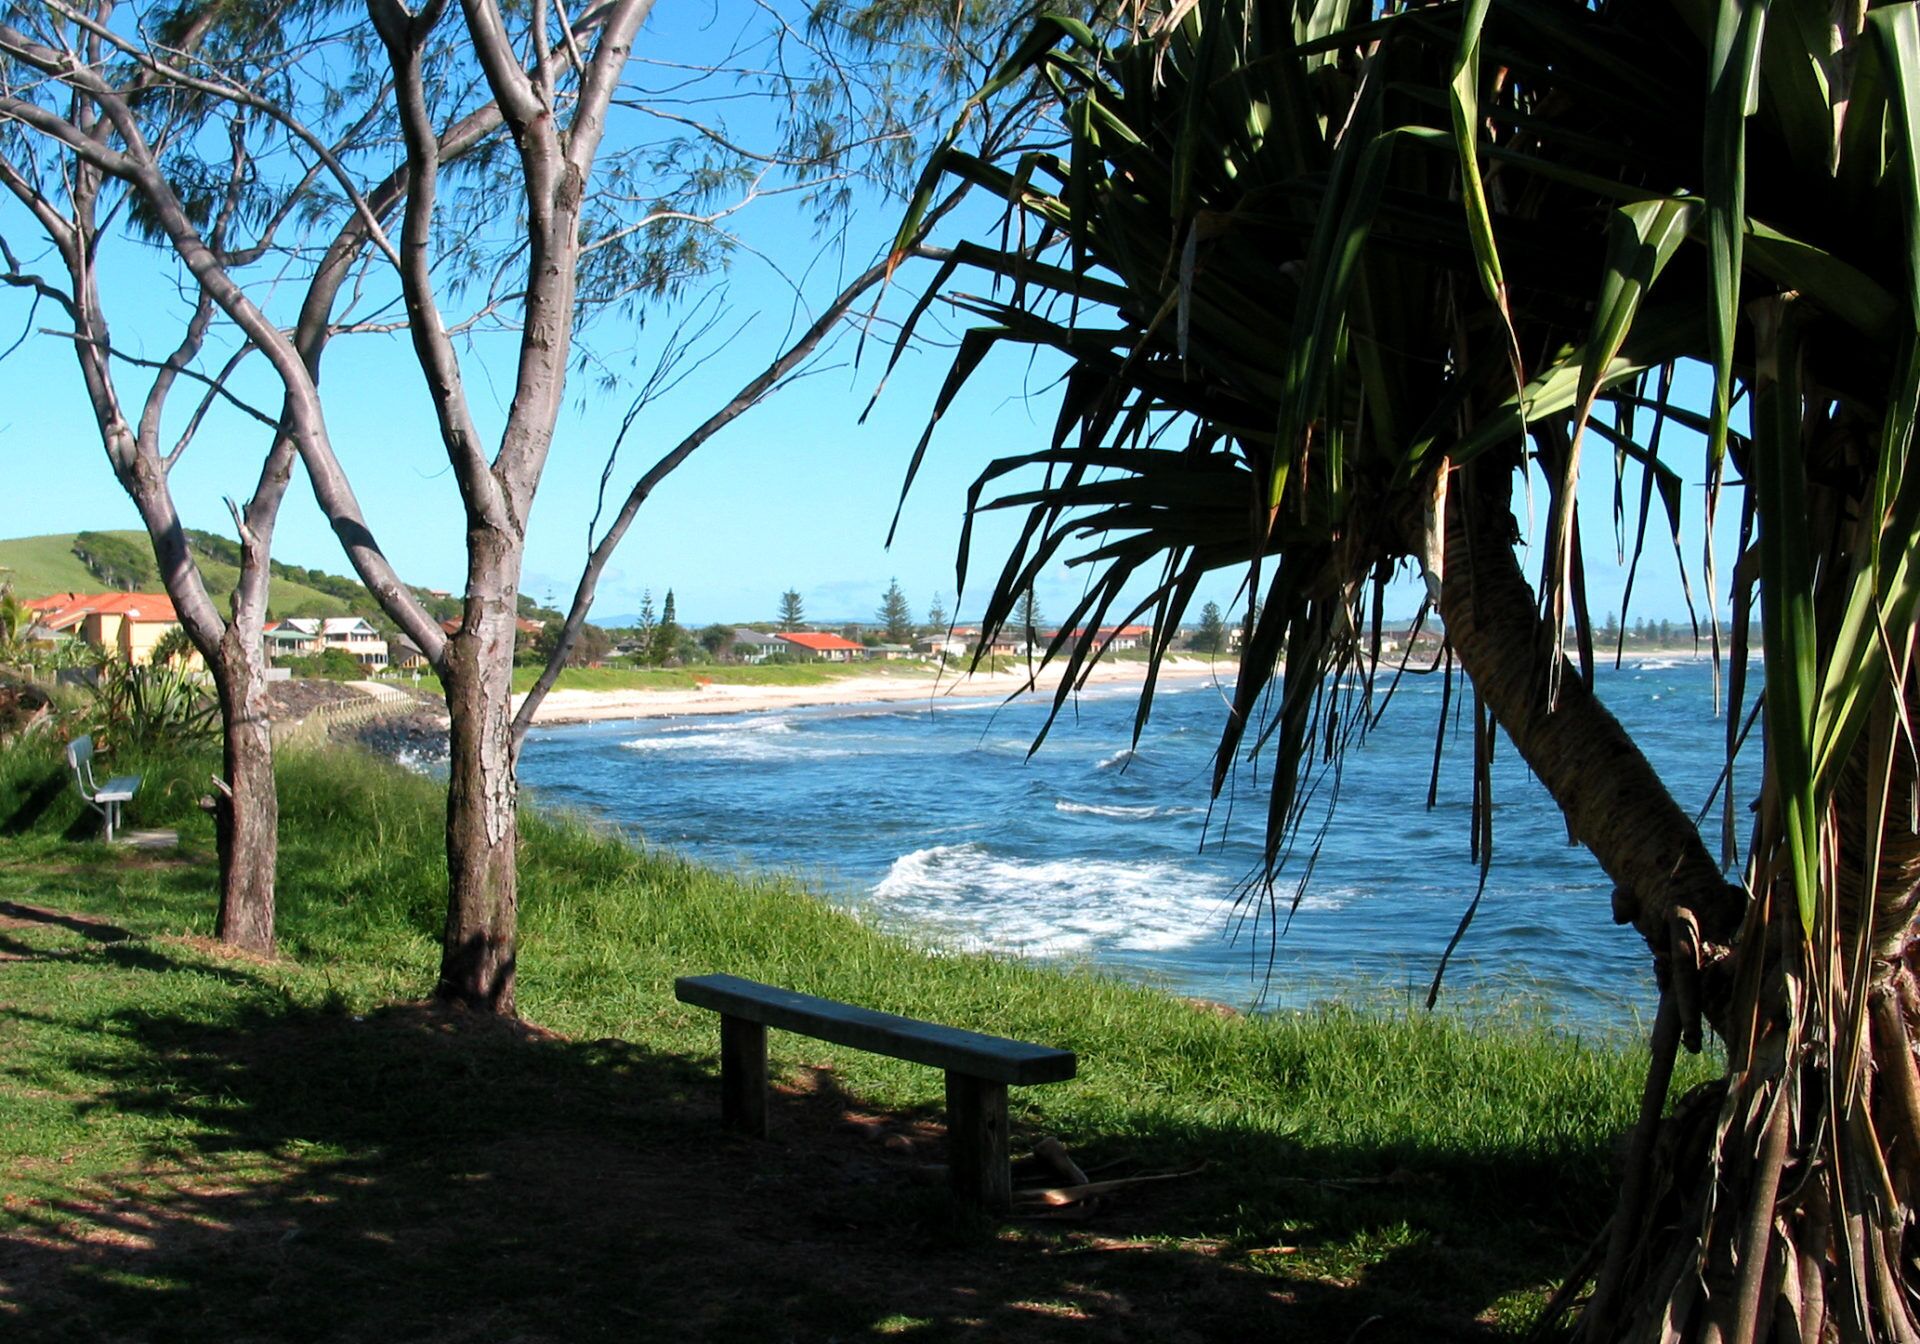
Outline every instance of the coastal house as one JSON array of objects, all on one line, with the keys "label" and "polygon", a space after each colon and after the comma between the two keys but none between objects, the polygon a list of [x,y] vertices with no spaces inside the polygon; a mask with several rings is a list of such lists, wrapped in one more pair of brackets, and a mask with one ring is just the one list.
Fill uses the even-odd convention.
[{"label": "coastal house", "polygon": [[[1094,632],[1099,646],[1103,652],[1118,652],[1138,650],[1148,645],[1152,638],[1152,628],[1142,625],[1098,626]],[[1080,640],[1085,632],[1076,628],[1066,632],[1070,642]],[[1046,639],[1053,638],[1051,632]]]},{"label": "coastal house", "polygon": [[21,606],[28,614],[23,637],[30,643],[50,648],[82,637],[82,627],[87,609],[87,596],[77,593],[67,592],[21,602]]},{"label": "coastal house", "polygon": [[[34,614],[28,637],[50,643],[78,636],[96,649],[138,665],[151,661],[153,649],[168,632],[181,626],[171,599],[163,593],[115,593],[92,594],[64,593],[22,604]],[[196,651],[187,660],[192,667],[203,665]]]},{"label": "coastal house", "polygon": [[838,635],[809,632],[781,633],[778,638],[786,643],[792,651],[808,654],[816,660],[832,662],[849,662],[865,653],[864,646]]},{"label": "coastal house", "polygon": [[263,628],[263,642],[268,658],[306,656],[319,652],[324,643],[318,632],[295,626],[288,622],[269,622]]},{"label": "coastal house", "polygon": [[729,647],[733,657],[748,664],[759,664],[776,655],[791,651],[791,645],[783,641],[779,635],[736,626],[733,630]]},{"label": "coastal house", "polygon": [[864,646],[864,656],[872,660],[893,661],[913,656],[914,650],[912,646],[904,644],[881,643],[874,645]]},{"label": "coastal house", "polygon": [[948,660],[963,657],[967,654],[969,647],[968,641],[956,633],[923,636],[915,641],[913,648],[918,655],[941,660]]},{"label": "coastal house", "polygon": [[370,622],[356,616],[318,618],[304,617],[288,618],[265,632],[269,653],[278,656],[302,656],[330,649],[339,649],[354,657],[362,666],[371,669],[386,668],[389,662],[388,642]]},{"label": "coastal house", "polygon": [[[94,647],[116,654],[130,664],[150,663],[154,648],[168,632],[181,628],[172,600],[164,594],[138,593],[120,593],[90,598],[82,636]],[[196,651],[189,660],[190,666],[202,665]]]}]

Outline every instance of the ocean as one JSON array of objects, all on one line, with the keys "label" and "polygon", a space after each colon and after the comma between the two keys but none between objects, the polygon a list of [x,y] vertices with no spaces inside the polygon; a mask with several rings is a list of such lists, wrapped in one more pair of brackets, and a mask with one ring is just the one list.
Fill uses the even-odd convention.
[{"label": "ocean", "polygon": [[[794,875],[863,918],[943,946],[1078,963],[1246,1010],[1328,1002],[1422,1005],[1442,954],[1473,897],[1480,873],[1469,852],[1471,740],[1466,697],[1455,693],[1435,806],[1425,804],[1443,696],[1438,676],[1407,676],[1373,729],[1354,738],[1337,771],[1317,770],[1301,836],[1271,891],[1257,880],[1267,804],[1266,763],[1242,760],[1218,802],[1207,790],[1228,688],[1189,679],[1163,684],[1138,747],[1130,745],[1137,691],[1127,686],[1091,690],[1067,708],[1042,747],[1029,751],[1046,712],[1042,702],[957,699],[557,726],[529,733],[520,772],[532,802],[584,811],[711,866]],[[1656,992],[1642,939],[1609,918],[1610,884],[1503,738],[1495,752],[1493,857],[1481,902],[1447,969],[1441,1005],[1468,1011],[1523,1009],[1576,1029],[1615,1029],[1651,1018]],[[1704,805],[1721,767],[1725,722],[1713,714],[1711,668],[1703,659],[1643,656],[1599,671],[1597,689],[1691,812]],[[1733,776],[1741,814],[1759,779],[1754,749]]]}]

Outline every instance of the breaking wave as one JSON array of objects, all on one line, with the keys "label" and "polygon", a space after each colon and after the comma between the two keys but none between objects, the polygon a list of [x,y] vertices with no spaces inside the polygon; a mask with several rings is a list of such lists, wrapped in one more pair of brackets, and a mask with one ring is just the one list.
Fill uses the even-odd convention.
[{"label": "breaking wave", "polygon": [[1180,949],[1219,935],[1225,927],[1231,889],[1214,876],[1160,860],[1030,859],[998,854],[978,842],[925,848],[900,856],[871,893],[878,909],[954,939],[967,949],[1053,955],[1089,954],[1105,949],[1152,952]]}]

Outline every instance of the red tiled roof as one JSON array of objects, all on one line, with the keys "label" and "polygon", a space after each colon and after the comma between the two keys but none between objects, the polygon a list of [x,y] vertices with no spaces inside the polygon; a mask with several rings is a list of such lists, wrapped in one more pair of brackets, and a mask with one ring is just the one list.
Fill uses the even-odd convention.
[{"label": "red tiled roof", "polygon": [[72,592],[49,595],[42,598],[27,600],[21,604],[24,609],[39,612],[49,612],[58,611],[72,605],[83,603],[88,600],[84,595]]},{"label": "red tiled roof", "polygon": [[80,624],[90,612],[91,608],[83,603],[54,610],[50,610],[38,618],[38,624],[47,630],[57,632],[69,629]]},{"label": "red tiled roof", "polygon": [[[1095,628],[1095,635],[1104,642],[1115,638],[1128,637],[1143,639],[1150,637],[1152,633],[1151,627],[1139,625],[1115,626],[1103,626]],[[1076,627],[1066,632],[1070,639],[1081,639],[1086,633],[1083,628]],[[1046,638],[1050,639],[1060,632],[1050,630],[1043,633]]]},{"label": "red tiled roof", "polygon": [[862,651],[864,646],[837,635],[821,633],[783,633],[778,637],[815,652],[842,651]]},{"label": "red tiled roof", "polygon": [[90,595],[78,593],[62,593],[23,604],[30,610],[39,613],[39,623],[48,630],[58,631],[68,629],[80,623],[107,595]]},{"label": "red tiled roof", "polygon": [[[545,628],[541,622],[522,617],[516,617],[515,623],[517,632],[525,634],[538,634]],[[449,635],[457,635],[463,627],[463,617],[450,617],[439,622],[442,629]]]},{"label": "red tiled roof", "polygon": [[178,617],[171,600],[166,594],[138,593],[116,593],[98,595],[87,599],[86,605],[93,611],[105,614],[119,614],[136,621],[176,623]]}]

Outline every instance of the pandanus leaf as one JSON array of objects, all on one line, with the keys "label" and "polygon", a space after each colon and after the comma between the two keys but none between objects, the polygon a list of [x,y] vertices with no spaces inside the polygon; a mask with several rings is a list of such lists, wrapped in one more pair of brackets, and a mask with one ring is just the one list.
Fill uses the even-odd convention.
[{"label": "pandanus leaf", "polygon": [[1818,634],[1815,627],[1812,561],[1807,526],[1807,481],[1801,437],[1802,412],[1797,315],[1789,298],[1774,298],[1753,304],[1756,350],[1754,432],[1764,643],[1767,666],[1766,710],[1769,771],[1778,795],[1792,881],[1804,930],[1812,934],[1819,881],[1819,821],[1815,798],[1813,722]]},{"label": "pandanus leaf", "polygon": [[1710,56],[1703,178],[1707,215],[1712,365],[1714,371],[1712,432],[1708,459],[1715,468],[1724,454],[1731,410],[1734,347],[1740,300],[1746,211],[1746,121],[1758,106],[1760,73],[1768,0],[1719,0]]}]

